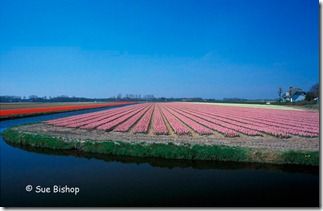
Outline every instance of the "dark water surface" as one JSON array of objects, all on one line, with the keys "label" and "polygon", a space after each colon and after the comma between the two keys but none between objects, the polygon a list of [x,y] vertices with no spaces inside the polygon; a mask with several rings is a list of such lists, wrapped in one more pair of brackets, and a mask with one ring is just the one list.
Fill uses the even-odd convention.
[{"label": "dark water surface", "polygon": [[[129,158],[88,154],[81,154],[74,152],[39,150],[8,145],[0,136],[1,158],[1,206],[8,206],[227,206],[231,207],[240,206],[319,206],[319,167],[282,166],[276,165],[246,164],[222,162],[200,162]],[[90,111],[77,111],[72,112],[9,120],[0,122],[0,131],[12,126],[36,122],[88,112]],[[57,193],[40,194],[33,191],[29,192],[25,190],[26,185],[47,187],[51,188],[55,185],[74,187],[79,187],[80,191],[77,195]]]}]

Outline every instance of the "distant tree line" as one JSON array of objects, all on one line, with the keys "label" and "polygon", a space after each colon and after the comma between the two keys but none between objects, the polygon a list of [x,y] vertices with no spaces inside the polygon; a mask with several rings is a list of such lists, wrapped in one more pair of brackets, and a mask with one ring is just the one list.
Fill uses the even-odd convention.
[{"label": "distant tree line", "polygon": [[216,99],[206,98],[208,99],[198,97],[188,98],[176,98],[156,97],[153,95],[137,95],[127,94],[123,96],[121,94],[117,94],[119,95],[108,98],[95,98],[75,97],[71,97],[63,95],[54,97],[49,97],[45,96],[41,97],[35,95],[31,95],[27,97],[13,96],[0,96],[0,102],[4,103],[25,102],[39,102],[43,103],[62,102],[103,102],[124,101],[128,101],[149,102],[213,102],[217,102],[221,103],[225,102],[230,103],[265,103],[267,100],[266,99],[252,100],[240,98],[232,98]]},{"label": "distant tree line", "polygon": [[161,102],[184,101],[206,102],[204,101],[215,101],[211,99],[206,100],[201,98],[170,98],[160,97],[158,98],[153,95],[137,95],[127,94],[123,96],[120,94],[118,95],[113,97],[107,98],[95,98],[75,97],[71,97],[63,95],[62,96],[50,97],[45,96],[41,97],[40,97],[36,95],[31,95],[27,97],[15,96],[0,96],[0,102],[4,103],[5,102],[13,102],[11,103],[18,102],[40,102],[44,103],[48,102],[101,102],[124,101],[138,101]]},{"label": "distant tree line", "polygon": [[[105,98],[91,98],[70,96],[62,95],[53,97],[49,96],[42,96],[42,97],[35,95],[31,95],[27,97],[26,96],[20,97],[22,96],[0,96],[0,102],[4,103],[15,102],[41,102],[45,103],[56,102],[103,102],[124,101],[155,102],[173,102],[177,101],[184,102],[208,102],[231,103],[252,103],[263,104],[269,101],[271,102],[278,101],[275,99],[256,99],[250,100],[252,99],[238,98],[226,98],[220,99],[204,98],[197,97],[189,98],[176,98],[156,97],[151,94],[144,95],[138,94],[127,94],[123,95],[119,94],[113,97]],[[306,92],[306,96],[305,101],[312,101],[319,97],[319,83],[313,85],[310,90]],[[278,92],[279,97],[278,102],[282,97],[283,90],[279,87]]]},{"label": "distant tree line", "polygon": [[41,97],[34,95],[32,95],[28,97],[12,96],[0,96],[0,102],[44,102],[42,103],[51,102],[87,102],[106,101],[115,101],[115,99],[109,98],[94,98],[76,97],[72,97],[61,95],[63,96],[49,97],[45,96]]},{"label": "distant tree line", "polygon": [[[0,96],[0,102],[45,102],[43,103],[50,102],[102,102],[123,101],[151,101],[160,100],[160,98],[155,98],[154,95],[140,95],[126,94],[124,97],[120,94],[115,97],[105,98],[96,98],[76,97],[72,97],[64,95],[52,97],[42,96],[42,97],[35,95],[31,95],[27,97],[26,96],[20,97],[22,96]],[[165,101],[167,100],[162,100]]]}]

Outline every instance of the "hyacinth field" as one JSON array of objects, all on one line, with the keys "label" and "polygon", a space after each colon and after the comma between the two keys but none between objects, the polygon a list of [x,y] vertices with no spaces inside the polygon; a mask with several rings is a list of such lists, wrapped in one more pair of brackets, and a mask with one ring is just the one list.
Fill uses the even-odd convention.
[{"label": "hyacinth field", "polygon": [[9,118],[7,117],[25,116],[34,114],[49,113],[63,112],[70,111],[86,109],[100,108],[105,107],[121,106],[122,105],[135,104],[132,102],[113,102],[109,103],[99,103],[87,104],[81,105],[83,104],[77,105],[78,104],[70,105],[59,105],[55,106],[37,107],[25,108],[5,109],[1,109],[0,112],[0,119]]},{"label": "hyacinth field", "polygon": [[260,108],[251,108],[224,106],[205,104],[181,103],[143,103],[114,109],[73,116],[69,117],[46,121],[47,124],[62,127],[119,132],[132,134],[137,133],[142,133],[152,135],[171,135],[180,136],[185,135],[194,136],[198,135],[203,136],[211,136],[217,134],[226,137],[253,136],[271,136],[281,138],[287,138],[292,136],[307,137],[319,137],[319,117],[318,112],[294,110],[284,110]]}]

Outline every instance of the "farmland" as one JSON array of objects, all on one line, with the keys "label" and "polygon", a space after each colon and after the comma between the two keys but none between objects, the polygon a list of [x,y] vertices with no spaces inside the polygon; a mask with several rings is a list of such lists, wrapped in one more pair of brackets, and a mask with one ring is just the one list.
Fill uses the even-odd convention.
[{"label": "farmland", "polygon": [[132,102],[121,102],[99,103],[94,103],[89,102],[85,103],[4,103],[0,104],[0,119],[4,119],[35,115],[53,113],[63,112],[70,111],[88,109],[106,107],[119,106],[123,105],[132,104]]},{"label": "farmland", "polygon": [[146,103],[105,111],[97,112],[65,118],[48,121],[45,123],[57,126],[62,126],[70,128],[94,129],[108,131],[132,133],[144,133],[156,135],[163,134],[175,135],[179,136],[184,135],[189,135],[193,136],[200,135],[214,135],[226,137],[253,136],[271,136],[281,138],[287,138],[292,136],[307,137],[319,137],[319,117],[317,112],[305,111],[292,111],[270,109],[225,107],[208,105],[202,105],[186,103],[158,103],[156,104]]},{"label": "farmland", "polygon": [[[318,160],[319,138],[319,113],[315,111],[274,109],[248,107],[228,106],[209,104],[179,103],[143,103],[96,112],[55,119],[32,125],[21,126],[8,132],[9,140],[19,139],[24,140],[25,135],[35,134],[33,138],[25,138],[34,142],[29,145],[53,148],[64,148],[68,146],[73,148],[81,143],[78,149],[97,153],[106,153],[119,155],[168,158],[177,159],[227,160],[236,161],[305,164],[317,164]],[[49,144],[42,141],[51,140]]]},{"label": "farmland", "polygon": [[217,103],[199,102],[195,102],[195,104],[203,104],[221,106],[229,106],[238,107],[257,108],[273,109],[286,110],[308,110],[312,108],[312,111],[313,110],[317,109],[318,111],[317,107],[312,105],[312,107],[311,106],[293,105],[284,105],[266,104],[257,104],[251,103],[253,104],[247,103],[227,103],[229,102],[223,103]]}]

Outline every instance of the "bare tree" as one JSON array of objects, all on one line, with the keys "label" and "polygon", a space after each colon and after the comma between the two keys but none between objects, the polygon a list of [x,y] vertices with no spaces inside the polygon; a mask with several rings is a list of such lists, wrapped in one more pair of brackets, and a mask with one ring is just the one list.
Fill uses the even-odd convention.
[{"label": "bare tree", "polygon": [[320,88],[318,83],[317,83],[311,87],[310,92],[314,94],[312,95],[315,97],[319,97],[319,90]]},{"label": "bare tree", "polygon": [[320,92],[320,88],[319,83],[315,83],[317,84],[314,84],[306,94],[306,98],[305,98],[307,101],[311,101],[318,97],[319,97]]},{"label": "bare tree", "polygon": [[281,102],[282,98],[282,93],[283,91],[281,87],[279,87],[278,90],[279,102]]}]

